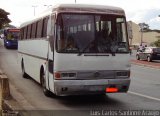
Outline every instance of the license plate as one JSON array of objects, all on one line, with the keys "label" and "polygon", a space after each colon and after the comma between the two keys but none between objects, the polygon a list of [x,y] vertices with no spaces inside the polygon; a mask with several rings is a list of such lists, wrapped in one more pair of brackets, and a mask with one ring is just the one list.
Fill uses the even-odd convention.
[{"label": "license plate", "polygon": [[102,91],[104,89],[101,87],[94,86],[96,87],[90,87],[90,91]]}]

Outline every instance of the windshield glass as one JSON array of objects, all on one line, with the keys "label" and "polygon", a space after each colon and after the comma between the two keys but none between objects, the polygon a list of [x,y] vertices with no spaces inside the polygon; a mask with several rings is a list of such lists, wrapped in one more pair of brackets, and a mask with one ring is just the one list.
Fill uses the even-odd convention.
[{"label": "windshield glass", "polygon": [[121,16],[110,15],[84,14],[61,14],[58,16],[57,23],[57,42],[56,47],[57,45],[57,51],[60,53],[80,53],[78,52],[87,53],[113,53],[111,52],[117,53],[121,53],[128,52],[128,42],[127,38],[126,27],[125,18]]},{"label": "windshield glass", "polygon": [[17,40],[19,36],[20,31],[17,29],[9,29],[5,31],[4,34],[6,39],[9,40]]}]

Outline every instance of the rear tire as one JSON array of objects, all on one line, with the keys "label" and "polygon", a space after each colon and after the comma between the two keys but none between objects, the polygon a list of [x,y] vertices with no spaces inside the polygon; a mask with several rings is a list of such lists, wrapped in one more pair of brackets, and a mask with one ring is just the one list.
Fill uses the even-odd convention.
[{"label": "rear tire", "polygon": [[22,59],[21,64],[22,74],[23,78],[28,78],[28,76],[25,71],[25,68],[23,60]]}]

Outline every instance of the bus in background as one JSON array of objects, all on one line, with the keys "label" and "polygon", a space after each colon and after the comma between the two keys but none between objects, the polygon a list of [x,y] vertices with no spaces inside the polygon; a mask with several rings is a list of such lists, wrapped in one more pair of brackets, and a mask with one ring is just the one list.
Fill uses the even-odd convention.
[{"label": "bus in background", "polygon": [[46,96],[48,96],[52,93],[58,96],[74,95],[91,94],[103,94],[110,93],[127,92],[129,88],[130,84],[130,54],[128,38],[126,24],[126,19],[124,10],[120,8],[108,6],[90,5],[66,4],[62,4],[51,8],[47,11],[32,20],[31,20],[20,25],[21,38],[19,41],[18,51],[19,55],[19,59],[21,66],[23,77],[29,76],[42,85],[43,91]]},{"label": "bus in background", "polygon": [[8,29],[4,29],[4,46],[7,48],[13,48],[17,49],[18,47],[18,40],[20,32],[20,29],[12,28],[6,28]]}]

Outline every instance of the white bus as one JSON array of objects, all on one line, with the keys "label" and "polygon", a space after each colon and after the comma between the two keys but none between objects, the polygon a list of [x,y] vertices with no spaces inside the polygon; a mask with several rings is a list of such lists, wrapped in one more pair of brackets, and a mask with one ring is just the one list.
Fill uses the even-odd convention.
[{"label": "white bus", "polygon": [[23,77],[29,76],[42,85],[44,94],[48,96],[52,93],[58,96],[74,95],[93,94],[101,94],[123,92],[127,92],[129,88],[130,82],[130,55],[128,38],[127,34],[126,21],[124,10],[120,8],[108,6],[90,5],[66,4],[62,4],[51,8],[39,16],[29,21],[22,24],[20,28],[21,32],[21,38],[19,41],[18,51],[22,69]]}]

